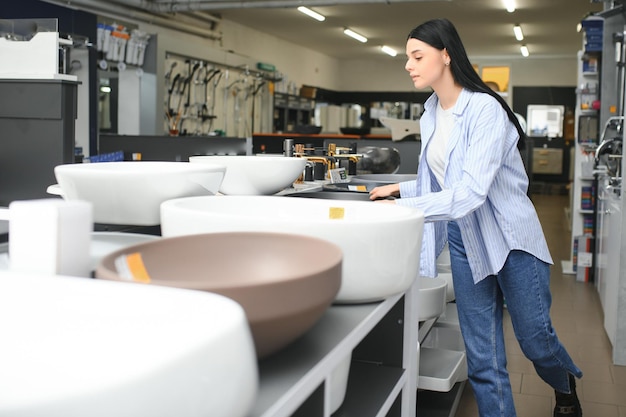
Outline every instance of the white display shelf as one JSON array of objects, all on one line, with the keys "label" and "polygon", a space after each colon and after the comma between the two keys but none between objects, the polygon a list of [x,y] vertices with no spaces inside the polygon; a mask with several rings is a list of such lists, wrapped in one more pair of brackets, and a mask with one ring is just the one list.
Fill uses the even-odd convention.
[{"label": "white display shelf", "polygon": [[[592,152],[592,144],[584,143],[579,143],[578,133],[579,131],[579,120],[582,115],[598,115],[598,111],[593,109],[581,109],[582,96],[597,95],[599,92],[599,86],[597,86],[595,91],[581,89],[577,89],[575,128],[577,138],[574,150],[574,178],[572,190],[570,211],[571,215],[570,224],[571,237],[570,246],[570,259],[562,263],[563,274],[575,274],[572,265],[575,241],[578,236],[583,235],[584,229],[584,217],[594,213],[594,209],[581,209],[583,187],[589,186],[595,179],[586,175],[588,171],[583,168],[585,157],[589,152]],[[585,85],[589,82],[594,83],[598,83],[598,72],[583,71],[583,51],[578,51],[578,85]]]},{"label": "white display shelf", "polygon": [[441,392],[449,392],[453,387],[462,377],[467,375],[467,368],[463,366],[465,359],[465,353],[447,349],[421,347],[420,352],[420,373],[418,383],[418,388],[427,390]]},{"label": "white display shelf", "polygon": [[417,354],[406,351],[409,341],[414,340],[413,347],[417,342],[417,320],[408,319],[416,316],[413,288],[406,293],[391,297],[379,303],[331,306],[318,323],[308,332],[294,343],[274,355],[259,362],[260,378],[260,388],[257,400],[249,417],[310,416],[330,416],[330,380],[333,370],[349,355],[353,355],[345,400],[339,409],[334,413],[334,417],[358,415],[362,417],[386,416],[392,408],[397,409],[398,416],[411,416],[415,414],[417,390]]},{"label": "white display shelf", "polygon": [[457,382],[467,380],[467,366],[464,343],[461,334],[460,328],[451,326],[439,326],[436,324],[430,330],[419,350],[420,360],[418,385],[418,389],[441,392],[450,392]]}]

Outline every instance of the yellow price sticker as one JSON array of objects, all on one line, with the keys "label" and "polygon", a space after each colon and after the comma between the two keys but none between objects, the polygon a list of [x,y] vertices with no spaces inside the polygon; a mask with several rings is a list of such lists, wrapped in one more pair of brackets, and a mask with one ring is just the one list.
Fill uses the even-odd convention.
[{"label": "yellow price sticker", "polygon": [[330,207],[329,210],[329,219],[343,219],[345,214],[345,209],[342,207]]},{"label": "yellow price sticker", "polygon": [[150,283],[151,280],[144,263],[141,255],[138,251],[127,255],[120,259],[121,266],[117,261],[115,266],[118,266],[118,272],[123,277],[141,283]]}]

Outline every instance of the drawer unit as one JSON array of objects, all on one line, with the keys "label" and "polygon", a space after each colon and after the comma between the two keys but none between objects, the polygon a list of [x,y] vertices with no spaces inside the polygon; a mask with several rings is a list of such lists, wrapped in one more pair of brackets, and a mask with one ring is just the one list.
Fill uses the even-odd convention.
[{"label": "drawer unit", "polygon": [[563,149],[547,148],[535,148],[533,151],[533,168],[532,172],[538,174],[550,174],[561,175],[563,172]]}]

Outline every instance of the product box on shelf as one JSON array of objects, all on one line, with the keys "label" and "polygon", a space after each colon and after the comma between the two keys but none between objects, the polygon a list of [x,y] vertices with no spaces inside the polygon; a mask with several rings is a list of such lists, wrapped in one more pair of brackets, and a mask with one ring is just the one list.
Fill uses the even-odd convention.
[{"label": "product box on shelf", "polygon": [[576,274],[576,281],[581,282],[591,282],[592,266],[593,237],[587,234],[585,235],[576,236],[574,243],[573,268]]},{"label": "product box on shelf", "polygon": [[601,52],[603,48],[603,19],[592,18],[590,19],[586,19],[581,22],[584,31],[585,43],[585,52]]}]

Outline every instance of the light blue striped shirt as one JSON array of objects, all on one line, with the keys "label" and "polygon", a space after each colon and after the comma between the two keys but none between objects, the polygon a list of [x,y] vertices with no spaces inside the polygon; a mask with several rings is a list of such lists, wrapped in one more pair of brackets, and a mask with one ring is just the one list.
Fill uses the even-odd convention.
[{"label": "light blue striped shirt", "polygon": [[424,239],[422,244],[420,274],[429,277],[436,277],[436,258],[443,249],[447,240],[447,221],[453,220],[458,223],[474,281],[478,282],[487,276],[496,274],[502,269],[510,250],[522,250],[530,253],[545,262],[553,263],[533,202],[527,197],[528,179],[520,153],[517,148],[518,132],[497,100],[486,93],[473,92],[463,89],[453,109],[454,121],[446,153],[443,190],[438,184],[428,165],[426,157],[435,128],[435,118],[438,99],[435,93],[425,102],[425,111],[420,121],[422,147],[416,180],[400,183],[400,198],[396,200],[397,204],[421,209],[425,214]]}]

